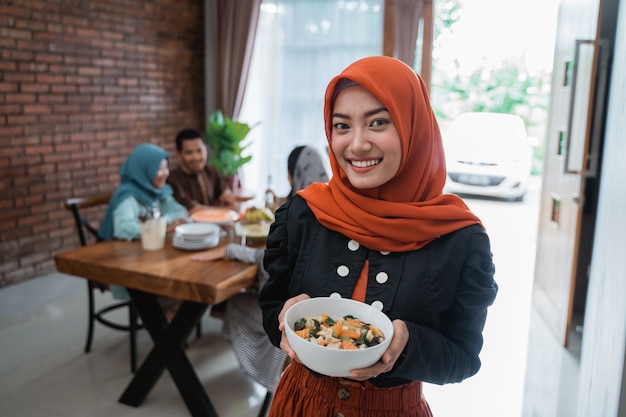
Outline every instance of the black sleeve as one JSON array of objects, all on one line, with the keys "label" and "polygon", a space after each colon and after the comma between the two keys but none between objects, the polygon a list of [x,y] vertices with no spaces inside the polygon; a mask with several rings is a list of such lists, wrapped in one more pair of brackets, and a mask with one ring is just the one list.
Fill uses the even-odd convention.
[{"label": "black sleeve", "polygon": [[291,275],[289,263],[288,240],[288,214],[291,200],[279,207],[276,213],[276,220],[272,225],[267,240],[263,263],[269,276],[268,280],[261,290],[259,296],[259,303],[263,312],[263,322],[264,328],[272,344],[279,347],[282,332],[278,328],[279,323],[278,316],[283,307],[284,303],[289,296],[289,284]]},{"label": "black sleeve", "polygon": [[[450,308],[442,313],[438,330],[410,321],[406,321],[409,331],[409,340],[402,359],[393,371],[393,376],[413,380],[418,380],[438,384],[442,384],[459,382],[475,374],[481,366],[479,356],[483,343],[482,333],[486,321],[487,309],[494,301],[498,290],[494,277],[495,269],[493,265],[488,236],[481,228],[477,227],[467,237],[465,254]],[[443,258],[449,258],[455,254],[442,254]]]}]

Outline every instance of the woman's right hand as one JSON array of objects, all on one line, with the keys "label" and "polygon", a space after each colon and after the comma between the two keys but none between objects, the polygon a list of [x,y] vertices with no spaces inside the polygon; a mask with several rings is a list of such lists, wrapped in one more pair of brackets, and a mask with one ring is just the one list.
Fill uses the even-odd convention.
[{"label": "woman's right hand", "polygon": [[278,317],[279,323],[279,329],[282,333],[281,337],[280,348],[292,359],[297,359],[296,355],[289,343],[286,336],[285,331],[285,327],[283,319],[286,312],[290,307],[300,301],[311,298],[310,296],[304,293],[294,297],[288,299],[285,303]]}]

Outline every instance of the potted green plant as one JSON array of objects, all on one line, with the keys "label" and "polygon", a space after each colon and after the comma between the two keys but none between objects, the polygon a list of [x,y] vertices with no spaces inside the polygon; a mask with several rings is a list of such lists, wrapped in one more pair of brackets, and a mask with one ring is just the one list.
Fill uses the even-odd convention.
[{"label": "potted green plant", "polygon": [[251,155],[245,156],[242,153],[249,144],[242,143],[252,128],[246,123],[235,121],[223,114],[221,110],[216,110],[209,117],[206,127],[206,139],[208,147],[213,151],[209,155],[209,160],[225,178],[234,179],[237,175],[240,168],[251,160]]}]

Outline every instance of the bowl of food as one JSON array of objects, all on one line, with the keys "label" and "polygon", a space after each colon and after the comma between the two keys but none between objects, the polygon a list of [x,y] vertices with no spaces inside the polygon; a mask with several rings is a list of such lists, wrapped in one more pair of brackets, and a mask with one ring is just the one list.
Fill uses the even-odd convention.
[{"label": "bowl of food", "polygon": [[300,361],[311,370],[328,376],[339,377],[348,377],[351,370],[369,367],[377,362],[388,347],[393,337],[393,326],[391,321],[385,314],[366,303],[344,298],[317,297],[300,301],[289,308],[284,317],[285,331],[289,342]]}]

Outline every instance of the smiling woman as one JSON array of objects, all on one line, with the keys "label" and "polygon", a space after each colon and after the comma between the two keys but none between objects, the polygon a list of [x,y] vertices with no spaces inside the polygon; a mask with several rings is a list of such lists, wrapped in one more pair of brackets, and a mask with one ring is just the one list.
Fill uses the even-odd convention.
[{"label": "smiling woman", "polygon": [[[441,136],[422,80],[411,67],[392,57],[373,56],[357,60],[329,81],[324,98],[324,123],[328,144],[333,148],[329,156],[333,175],[328,183],[315,183],[298,193],[278,210],[268,236],[263,263],[269,277],[259,296],[265,330],[271,342],[285,351],[294,360],[281,376],[270,411],[269,417],[336,415],[343,409],[361,417],[432,417],[421,390],[423,381],[442,384],[462,381],[479,371],[483,329],[487,310],[497,294],[489,241],[480,221],[457,196],[442,193],[446,173]],[[322,297],[350,299],[365,303],[389,317],[393,330],[393,337],[377,362],[368,365],[360,364],[341,373],[347,380],[320,375],[316,366],[307,368],[307,353],[292,346],[285,320],[292,308],[307,300]],[[316,399],[309,402],[297,400],[304,397]]]},{"label": "smiling woman", "polygon": [[400,166],[401,158],[400,138],[389,113],[382,103],[370,92],[354,83],[350,83],[344,87],[338,87],[339,91],[335,100],[332,121],[331,145],[332,151],[337,157],[339,165],[354,187],[362,189],[378,187],[385,183],[395,176]]}]

